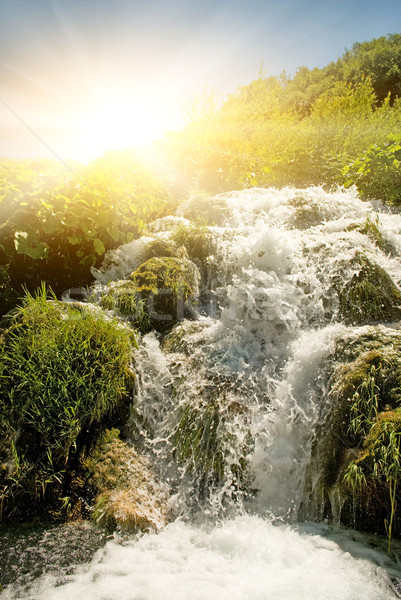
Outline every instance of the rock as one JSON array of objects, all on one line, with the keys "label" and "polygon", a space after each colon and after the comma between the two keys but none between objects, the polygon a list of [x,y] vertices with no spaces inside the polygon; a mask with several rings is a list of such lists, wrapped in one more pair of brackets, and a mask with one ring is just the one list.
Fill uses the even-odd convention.
[{"label": "rock", "polygon": [[330,518],[359,529],[389,535],[389,522],[393,529],[401,526],[401,517],[394,512],[391,492],[398,491],[401,480],[401,337],[398,330],[379,326],[366,328],[358,338],[338,342],[336,352],[337,359],[329,380],[329,390],[332,408],[324,423],[320,424],[312,454],[305,491],[306,500],[300,514],[304,518]]},{"label": "rock", "polygon": [[144,259],[143,262],[155,257],[166,257],[187,258],[187,254],[185,248],[181,245],[176,244],[173,240],[169,240],[161,238],[156,238],[145,246],[143,250],[143,255]]},{"label": "rock", "polygon": [[142,298],[134,282],[127,280],[120,280],[115,282],[111,282],[104,291],[100,301],[102,308],[113,311],[120,316],[127,318],[130,322],[132,326],[138,329],[144,333],[150,330],[150,320],[146,308],[146,303]]},{"label": "rock", "polygon": [[92,474],[90,481],[97,491],[93,520],[111,529],[118,527],[124,530],[135,531],[159,531],[166,523],[167,500],[168,492],[167,487],[157,480],[146,458],[137,453],[133,447],[119,439],[119,430],[113,429],[106,432],[95,448],[93,453],[90,467]]},{"label": "rock", "polygon": [[355,271],[350,280],[345,283],[337,283],[337,290],[340,308],[340,313],[347,324],[362,324],[374,322],[389,322],[399,320],[401,316],[401,292],[384,269],[363,255],[358,253],[353,260],[351,266]]},{"label": "rock", "polygon": [[137,292],[146,303],[146,308],[152,326],[159,331],[164,331],[185,316],[192,316],[199,292],[200,273],[198,269],[194,263],[185,258],[165,257],[154,257],[144,263],[130,275],[130,280],[135,284]]}]

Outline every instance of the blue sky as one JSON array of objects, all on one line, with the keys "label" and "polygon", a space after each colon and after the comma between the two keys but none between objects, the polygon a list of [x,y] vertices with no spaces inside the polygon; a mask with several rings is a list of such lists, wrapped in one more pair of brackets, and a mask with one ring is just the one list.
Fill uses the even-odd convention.
[{"label": "blue sky", "polygon": [[83,148],[83,154],[101,152],[109,144],[113,146],[143,141],[146,127],[151,139],[164,128],[179,126],[183,106],[193,96],[205,90],[226,94],[256,78],[262,61],[266,74],[278,74],[284,70],[291,74],[300,66],[322,66],[337,58],[354,43],[401,31],[401,0],[364,1],[268,0],[90,0],[0,0],[0,100],[8,106],[0,103],[0,156],[49,155],[45,146],[29,131],[28,127],[61,155],[74,155],[75,149]]}]

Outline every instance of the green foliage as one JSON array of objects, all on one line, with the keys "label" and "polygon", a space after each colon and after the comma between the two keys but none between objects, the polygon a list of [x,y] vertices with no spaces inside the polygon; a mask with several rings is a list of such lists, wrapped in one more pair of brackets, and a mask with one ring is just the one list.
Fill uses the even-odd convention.
[{"label": "green foliage", "polygon": [[77,459],[81,450],[91,439],[89,432],[98,427],[124,400],[132,383],[130,362],[135,340],[132,333],[120,324],[105,317],[101,311],[79,306],[70,306],[57,302],[53,296],[49,301],[44,287],[35,297],[27,295],[23,305],[11,320],[9,328],[5,331],[0,352],[0,422],[1,458],[8,466],[0,475],[1,502],[5,511],[13,511],[19,498],[19,510],[34,513],[40,500],[45,498],[48,487],[61,489],[71,464]]},{"label": "green foliage", "polygon": [[377,197],[385,201],[397,202],[399,195],[398,166],[395,146],[390,148],[385,147],[389,135],[401,135],[401,77],[398,66],[401,49],[401,36],[397,34],[357,45],[336,62],[320,69],[299,68],[292,79],[283,74],[279,77],[260,77],[230,96],[218,109],[215,104],[210,112],[204,111],[189,123],[185,130],[169,135],[160,149],[177,181],[187,181],[213,193],[240,188],[292,185],[300,187],[312,184],[329,186],[353,183],[362,164],[355,163],[355,172],[348,166],[361,159],[375,146],[390,156],[385,160],[378,152],[371,159],[382,164],[374,169],[370,163],[364,167],[366,178],[373,184],[377,174],[383,181],[375,190],[365,189],[364,182],[360,192],[368,198]]},{"label": "green foliage", "polygon": [[358,417],[363,424],[363,429],[357,433],[363,436],[363,449],[359,457],[355,460],[350,462],[345,473],[343,481],[351,490],[357,501],[363,489],[370,481],[374,485],[384,485],[387,491],[389,503],[389,517],[385,519],[385,526],[388,537],[388,552],[391,552],[391,544],[394,527],[397,504],[397,493],[401,480],[401,410],[383,412],[377,415],[372,420],[373,414],[366,405]]},{"label": "green foliage", "polygon": [[3,218],[0,230],[0,258],[8,270],[14,286],[23,285],[34,290],[41,280],[47,281],[58,294],[69,288],[88,284],[91,266],[100,264],[106,251],[131,240],[142,231],[146,223],[164,214],[172,205],[172,199],[165,183],[154,176],[146,165],[134,155],[121,152],[108,154],[87,166],[74,165],[74,173],[62,171],[57,163],[33,163],[18,161],[0,161],[0,173],[3,177],[0,184],[0,214]]},{"label": "green foliage", "polygon": [[350,489],[353,496],[356,497],[360,495],[366,484],[366,477],[361,466],[352,461],[348,465],[344,474],[343,483]]},{"label": "green foliage", "polygon": [[401,95],[401,34],[394,33],[361,43],[357,43],[338,60],[336,67],[341,77],[346,81],[355,83],[361,80],[361,77],[370,77],[378,102],[383,102],[390,93],[393,98]]},{"label": "green foliage", "polygon": [[341,115],[347,118],[355,117],[362,118],[366,115],[370,114],[375,103],[376,98],[370,80],[366,79],[354,85],[341,81],[336,82],[331,88],[320,95],[313,104],[311,113],[314,118],[324,118],[333,117],[338,119]]},{"label": "green foliage", "polygon": [[377,416],[379,404],[378,395],[380,389],[375,380],[377,376],[377,371],[381,369],[381,364],[378,368],[372,365],[369,372],[360,385],[358,389],[354,394],[352,398],[350,412],[350,420],[348,429],[348,433],[353,437],[354,441],[360,439],[368,434]]},{"label": "green foliage", "polygon": [[355,184],[363,197],[369,199],[377,199],[384,198],[391,204],[399,204],[401,201],[401,134],[395,135],[388,135],[386,141],[371,146],[355,160],[343,169],[343,173],[346,178],[345,183],[347,186]]}]

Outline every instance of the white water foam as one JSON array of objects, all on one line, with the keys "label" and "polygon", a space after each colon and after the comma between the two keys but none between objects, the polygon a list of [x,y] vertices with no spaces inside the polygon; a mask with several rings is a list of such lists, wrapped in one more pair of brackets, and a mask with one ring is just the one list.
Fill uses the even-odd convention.
[{"label": "white water foam", "polygon": [[[274,525],[269,521],[248,515],[224,522],[210,529],[177,521],[169,525],[158,535],[149,535],[123,543],[109,542],[85,568],[81,568],[60,587],[51,577],[42,577],[28,593],[17,597],[35,600],[190,600],[361,600],[393,600],[396,595],[384,568],[371,559],[384,560],[378,551],[364,551],[369,558],[363,558],[363,548],[356,542],[350,545],[356,556],[343,549],[317,526],[306,528],[293,528],[288,525]],[[2,595],[2,600],[14,598],[10,589]]]}]

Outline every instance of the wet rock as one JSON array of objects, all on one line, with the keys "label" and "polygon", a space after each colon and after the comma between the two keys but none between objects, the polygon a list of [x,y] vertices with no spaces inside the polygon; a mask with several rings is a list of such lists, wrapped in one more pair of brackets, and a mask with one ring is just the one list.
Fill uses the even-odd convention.
[{"label": "wet rock", "polygon": [[200,274],[198,269],[194,263],[185,258],[165,257],[154,257],[144,263],[130,275],[130,280],[135,284],[137,292],[146,303],[146,308],[152,327],[159,331],[164,331],[185,316],[191,316],[199,293]]},{"label": "wet rock", "polygon": [[362,530],[391,535],[401,524],[400,516],[394,512],[394,499],[391,494],[397,493],[401,482],[401,338],[399,330],[377,326],[365,328],[359,338],[338,341],[336,352],[336,362],[329,381],[329,392],[332,397],[332,408],[325,422],[320,424],[313,450],[306,488],[307,501],[302,508],[303,516],[317,518],[331,518]]},{"label": "wet rock", "polygon": [[138,453],[133,447],[119,439],[119,430],[114,429],[107,431],[94,450],[91,463],[92,476],[90,480],[97,490],[93,520],[111,529],[119,527],[124,530],[137,531],[159,530],[166,524],[167,498],[168,493],[167,487],[157,480],[146,458]]},{"label": "wet rock", "polygon": [[401,316],[401,293],[399,289],[385,270],[362,254],[358,253],[351,263],[354,273],[349,281],[344,284],[338,284],[337,289],[340,307],[340,313],[347,324],[362,324],[374,322],[389,322],[399,320]]}]

